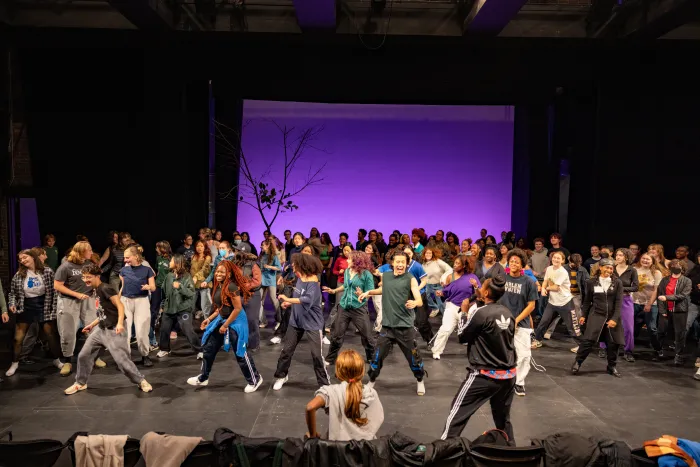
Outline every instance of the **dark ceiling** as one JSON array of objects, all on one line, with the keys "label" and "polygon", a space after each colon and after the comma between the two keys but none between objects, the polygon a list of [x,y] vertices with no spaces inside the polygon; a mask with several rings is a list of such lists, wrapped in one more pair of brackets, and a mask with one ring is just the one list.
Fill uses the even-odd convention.
[{"label": "dark ceiling", "polygon": [[13,26],[85,28],[288,33],[317,32],[356,35],[369,48],[381,47],[384,35],[395,35],[537,37],[561,38],[700,39],[700,1],[696,0],[5,0],[0,3],[0,21]]}]

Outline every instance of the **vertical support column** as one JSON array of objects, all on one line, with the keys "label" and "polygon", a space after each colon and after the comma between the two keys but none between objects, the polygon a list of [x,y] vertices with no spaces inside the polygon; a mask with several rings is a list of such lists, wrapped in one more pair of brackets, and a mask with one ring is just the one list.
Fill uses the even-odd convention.
[{"label": "vertical support column", "polygon": [[[216,147],[215,160],[215,180],[216,186],[215,197],[216,227],[224,233],[224,237],[230,237],[234,229],[246,230],[246,226],[237,226],[238,189],[240,168],[240,146],[242,138],[243,101],[237,93],[236,85],[232,84],[227,86],[213,86],[213,92],[215,103],[215,122],[221,124],[221,128],[230,144],[220,144]],[[219,137],[217,129],[215,127],[215,137]]]},{"label": "vertical support column", "polygon": [[216,228],[216,171],[215,173],[216,163],[215,108],[215,102],[213,92],[213,85],[210,79],[208,83],[209,92],[208,96],[209,110],[208,118],[209,128],[209,142],[208,165],[208,228]]}]

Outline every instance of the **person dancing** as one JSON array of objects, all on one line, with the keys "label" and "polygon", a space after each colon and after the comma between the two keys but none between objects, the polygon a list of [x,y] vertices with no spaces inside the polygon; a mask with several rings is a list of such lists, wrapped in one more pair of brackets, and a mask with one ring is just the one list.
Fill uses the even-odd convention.
[{"label": "person dancing", "polygon": [[309,342],[317,382],[320,387],[330,384],[323,357],[323,329],[324,323],[321,302],[321,292],[319,275],[323,270],[323,266],[319,259],[312,254],[293,254],[291,261],[293,270],[298,278],[294,290],[294,297],[288,297],[282,293],[279,297],[282,308],[292,308],[287,330],[284,336],[283,348],[279,358],[275,374],[274,390],[280,390],[288,380],[288,373],[294,353],[302,337],[306,336]]},{"label": "person dancing", "polygon": [[505,278],[501,275],[486,280],[476,292],[477,299],[485,304],[473,313],[463,314],[458,332],[460,343],[468,343],[468,374],[453,400],[441,439],[460,436],[470,418],[486,401],[490,401],[492,415],[496,428],[505,432],[509,442],[514,444],[514,433],[510,418],[510,410],[514,393],[516,370],[516,360],[514,339],[515,323],[508,308],[497,303],[505,293]]},{"label": "person dancing", "polygon": [[[91,245],[86,241],[79,241],[73,247],[64,262],[59,267],[55,274],[53,287],[58,292],[57,305],[57,323],[63,355],[63,365],[60,372],[61,376],[68,376],[72,369],[72,360],[76,345],[76,336],[81,322],[85,324],[94,321],[96,317],[96,312],[93,302],[88,299],[87,293],[92,291],[82,280],[82,268],[87,264],[92,262],[91,258],[93,253]],[[98,368],[102,368],[106,365],[99,357],[95,363]]]},{"label": "person dancing", "polygon": [[[472,273],[471,267],[465,255],[459,255],[454,259],[453,266],[453,273],[447,276],[446,282],[447,284],[442,291],[435,292],[445,299],[445,312],[443,316],[442,324],[437,334],[432,347],[433,359],[439,360],[441,355],[445,348],[448,339],[459,323],[461,309],[462,303],[466,300],[468,303],[474,293],[481,285],[476,275]],[[429,248],[424,251],[430,251]]]},{"label": "person dancing", "polygon": [[384,360],[389,353],[394,344],[398,345],[403,353],[417,381],[417,393],[420,397],[425,394],[425,385],[423,379],[427,375],[415,339],[415,330],[413,326],[415,319],[415,309],[423,305],[418,280],[411,274],[407,274],[408,256],[405,251],[397,248],[393,253],[392,260],[393,270],[382,273],[381,287],[363,293],[357,298],[363,302],[368,296],[382,295],[382,327],[370,365],[368,387],[373,388],[376,380],[381,371]]},{"label": "person dancing", "polygon": [[365,349],[367,362],[371,360],[374,348],[374,337],[371,331],[372,326],[369,318],[368,301],[361,301],[357,298],[360,294],[374,289],[374,278],[370,271],[373,265],[368,254],[360,251],[352,251],[347,259],[347,268],[344,273],[344,281],[335,290],[324,286],[323,291],[332,294],[343,291],[339,304],[339,309],[333,329],[330,348],[326,360],[329,365],[333,365],[342,346],[348,325],[351,321],[359,331],[362,344]]},{"label": "person dancing", "polygon": [[620,321],[623,296],[623,286],[619,279],[612,277],[614,268],[614,261],[609,258],[605,258],[600,261],[595,275],[586,284],[586,289],[582,306],[582,316],[578,322],[586,327],[571,370],[571,374],[578,374],[581,366],[597,342],[605,342],[607,355],[607,372],[616,377],[622,377],[616,368],[617,356],[619,345],[624,345],[624,336]]},{"label": "person dancing", "polygon": [[200,341],[195,333],[192,325],[194,304],[196,293],[195,285],[191,275],[187,270],[185,257],[179,253],[172,256],[169,263],[170,271],[164,279],[162,290],[163,308],[161,319],[159,342],[160,351],[156,354],[158,358],[163,358],[169,355],[171,351],[171,341],[170,334],[175,323],[179,323],[180,327],[192,348],[197,354],[197,360],[202,358]]},{"label": "person dancing", "polygon": [[[9,309],[16,317],[13,352],[13,359],[10,367],[5,374],[12,377],[18,368],[22,349],[22,345],[30,325],[35,322],[40,323],[39,330],[45,337],[54,358],[53,365],[60,369],[64,366],[60,359],[62,355],[56,323],[56,303],[57,297],[54,288],[54,273],[51,268],[43,264],[36,254],[28,250],[23,250],[18,254],[19,266],[17,273],[13,276],[10,286],[10,291],[8,295]],[[7,309],[3,309],[2,322],[7,324],[11,318]]]},{"label": "person dancing", "polygon": [[535,310],[538,298],[537,282],[524,274],[524,268],[527,264],[527,257],[525,251],[518,249],[514,249],[507,253],[508,274],[505,278],[504,294],[499,302],[510,310],[516,326],[514,333],[514,342],[516,353],[516,371],[515,394],[519,396],[525,396],[525,379],[530,370],[531,360],[531,336],[532,330],[530,314]]},{"label": "person dancing", "polygon": [[78,356],[77,363],[76,382],[63,392],[68,396],[87,389],[87,383],[99,351],[105,348],[109,351],[121,372],[143,391],[147,393],[153,391],[152,387],[138,370],[131,359],[131,352],[125,328],[126,321],[124,307],[118,296],[118,292],[108,284],[102,282],[100,276],[103,272],[97,264],[89,264],[83,268],[83,281],[92,291],[92,297],[88,300],[94,300],[97,318],[82,329],[84,333],[89,335]]},{"label": "person dancing", "polygon": [[[409,245],[397,247],[397,252],[400,247],[407,258],[407,264],[405,270],[411,274],[418,282],[421,295],[421,303],[413,312],[415,319],[414,325],[423,339],[430,348],[434,335],[429,320],[429,313],[427,307],[426,289],[427,281],[427,274],[421,264],[414,260],[414,249]],[[376,270],[383,274],[387,272],[391,272],[392,267],[389,262]]]},{"label": "person dancing", "polygon": [[[119,272],[121,280],[120,298],[124,306],[126,318],[135,325],[135,332],[139,350],[142,356],[142,364],[146,367],[154,366],[149,357],[151,347],[149,338],[151,315],[148,294],[156,289],[154,272],[151,268],[143,264],[144,260],[138,247],[132,245],[125,250],[123,256],[125,265]],[[130,343],[132,326],[127,327],[127,338]]]},{"label": "person dancing", "polygon": [[[242,303],[250,298],[251,294],[248,282],[239,268],[229,260],[222,260],[214,271],[212,299],[214,310],[210,316],[201,323],[201,329],[205,332],[202,338],[203,358],[200,375],[188,379],[187,383],[193,386],[207,386],[215,358],[222,347],[227,352],[233,349],[238,364],[248,384],[244,389],[245,394],[254,392],[262,385],[263,380],[256,368],[254,361],[247,351],[248,335],[248,321]],[[250,311],[257,313],[258,309]]]}]

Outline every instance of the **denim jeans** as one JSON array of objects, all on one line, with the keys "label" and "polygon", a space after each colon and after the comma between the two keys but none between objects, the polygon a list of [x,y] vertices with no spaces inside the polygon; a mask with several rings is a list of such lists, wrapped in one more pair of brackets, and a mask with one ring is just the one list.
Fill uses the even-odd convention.
[{"label": "denim jeans", "polygon": [[432,311],[437,309],[440,313],[444,313],[445,309],[445,304],[441,297],[435,295],[435,293],[443,289],[440,284],[427,284],[425,294],[426,292],[427,304],[428,308]]},{"label": "denim jeans", "polygon": [[645,305],[634,303],[634,315],[635,329],[634,336],[636,338],[641,330],[642,324],[646,324],[652,347],[658,351],[662,349],[658,338],[658,330],[657,326],[658,316],[658,305],[652,305],[649,312],[645,312],[644,309]]}]

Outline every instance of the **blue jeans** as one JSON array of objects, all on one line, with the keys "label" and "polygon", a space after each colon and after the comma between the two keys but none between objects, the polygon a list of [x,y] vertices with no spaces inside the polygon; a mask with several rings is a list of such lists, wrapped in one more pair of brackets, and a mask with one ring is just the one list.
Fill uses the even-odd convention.
[{"label": "blue jeans", "polygon": [[652,347],[658,351],[662,349],[658,338],[658,329],[657,325],[658,319],[658,305],[652,305],[649,312],[644,311],[644,305],[640,304],[634,304],[634,319],[635,327],[634,336],[636,338],[641,330],[642,324],[646,324]]},{"label": "blue jeans", "polygon": [[443,289],[440,284],[426,284],[426,292],[427,304],[430,310],[438,309],[440,313],[444,313],[445,307],[444,301],[438,296],[434,293]]}]

